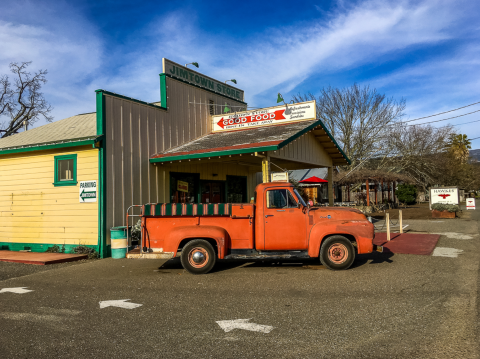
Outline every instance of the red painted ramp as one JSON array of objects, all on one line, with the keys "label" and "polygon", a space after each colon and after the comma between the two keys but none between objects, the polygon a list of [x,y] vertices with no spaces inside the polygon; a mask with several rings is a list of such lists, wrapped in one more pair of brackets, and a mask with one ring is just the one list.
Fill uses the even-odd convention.
[{"label": "red painted ramp", "polygon": [[440,235],[434,234],[406,233],[391,233],[391,241],[387,241],[387,237],[386,233],[376,233],[373,244],[383,246],[384,252],[389,253],[406,254],[431,255],[439,239]]},{"label": "red painted ramp", "polygon": [[16,251],[0,250],[0,261],[11,262],[23,263],[28,264],[45,265],[59,263],[74,261],[85,259],[89,256],[85,254],[76,254],[54,253],[48,253],[44,252],[40,253],[36,252],[20,252]]}]

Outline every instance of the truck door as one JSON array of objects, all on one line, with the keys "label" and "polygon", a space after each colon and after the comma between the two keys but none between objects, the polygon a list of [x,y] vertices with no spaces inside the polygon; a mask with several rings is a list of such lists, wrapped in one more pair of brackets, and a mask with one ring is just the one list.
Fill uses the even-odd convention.
[{"label": "truck door", "polygon": [[306,230],[306,217],[301,208],[298,208],[297,203],[292,193],[287,189],[272,189],[265,191],[264,196],[265,205],[264,210],[264,236],[265,250],[302,250],[307,249]]}]

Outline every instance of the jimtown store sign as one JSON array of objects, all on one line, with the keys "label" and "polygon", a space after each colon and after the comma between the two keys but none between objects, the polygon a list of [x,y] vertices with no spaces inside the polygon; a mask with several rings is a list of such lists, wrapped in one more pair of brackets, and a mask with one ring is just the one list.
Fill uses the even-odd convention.
[{"label": "jimtown store sign", "polygon": [[283,105],[274,107],[266,108],[250,111],[241,112],[224,115],[213,116],[213,132],[231,131],[232,130],[244,129],[261,126],[276,125],[290,123],[299,121],[311,120],[316,118],[316,110],[315,101],[310,101],[308,102],[293,104],[287,107]]}]

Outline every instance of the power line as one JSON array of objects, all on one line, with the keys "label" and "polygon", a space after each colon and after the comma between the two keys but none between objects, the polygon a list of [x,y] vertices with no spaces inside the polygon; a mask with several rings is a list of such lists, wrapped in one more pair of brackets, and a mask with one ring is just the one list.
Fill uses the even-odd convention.
[{"label": "power line", "polygon": [[[412,120],[404,121],[404,123],[411,122],[422,119],[436,116],[451,112],[457,111],[457,110],[472,106],[480,103],[480,101],[462,107],[451,110],[436,114],[423,117],[417,118]],[[477,112],[476,110],[475,112]]]},{"label": "power line", "polygon": [[[480,110],[478,110],[468,113],[452,117],[440,120],[430,121],[418,124],[412,124],[407,126],[414,126],[421,125],[425,124],[438,122],[445,121],[447,120],[456,118],[465,116],[473,113],[480,112]],[[400,122],[400,124],[406,123],[411,121],[407,121],[405,122]],[[430,117],[432,116],[428,116],[426,117]],[[434,116],[436,115],[431,115]]]}]

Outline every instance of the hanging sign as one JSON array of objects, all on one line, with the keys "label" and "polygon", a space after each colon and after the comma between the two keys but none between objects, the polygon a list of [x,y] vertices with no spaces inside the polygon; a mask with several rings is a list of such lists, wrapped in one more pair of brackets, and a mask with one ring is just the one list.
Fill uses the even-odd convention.
[{"label": "hanging sign", "polygon": [[308,102],[298,103],[260,109],[249,111],[225,114],[212,117],[213,122],[212,126],[213,132],[230,131],[235,130],[246,129],[263,126],[276,125],[300,121],[316,119],[316,105],[315,101],[310,101]]},{"label": "hanging sign", "polygon": [[271,182],[288,182],[289,180],[288,172],[281,172],[279,173],[272,173],[271,176]]},{"label": "hanging sign", "polygon": [[171,77],[214,92],[226,97],[239,101],[244,101],[244,91],[204,75],[191,69],[164,58],[163,59],[163,72],[167,75]]},{"label": "hanging sign", "polygon": [[444,188],[430,188],[430,204],[440,203],[443,204],[452,204],[459,205],[459,193],[457,187],[446,187]]},{"label": "hanging sign", "polygon": [[181,192],[188,192],[188,182],[181,181],[177,181],[177,190]]},{"label": "hanging sign", "polygon": [[470,209],[475,210],[475,198],[467,198],[466,201],[466,209],[468,210]]},{"label": "hanging sign", "polygon": [[95,180],[93,181],[80,181],[79,194],[79,202],[82,203],[86,203],[97,202],[97,181]]}]

